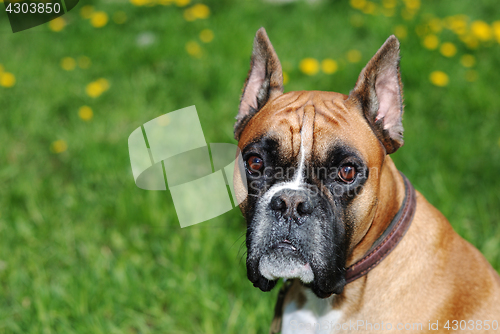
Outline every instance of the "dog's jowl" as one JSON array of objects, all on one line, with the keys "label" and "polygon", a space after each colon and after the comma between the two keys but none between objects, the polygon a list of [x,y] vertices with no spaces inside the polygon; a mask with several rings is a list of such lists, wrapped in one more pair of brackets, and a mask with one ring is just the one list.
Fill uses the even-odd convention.
[{"label": "dog's jowl", "polygon": [[376,331],[435,332],[453,332],[455,322],[466,321],[468,326],[464,333],[488,332],[500,327],[500,278],[480,252],[454,232],[446,218],[425,199],[397,169],[389,155],[403,146],[403,96],[399,65],[399,41],[393,36],[389,37],[363,70],[349,95],[331,92],[299,91],[284,93],[281,64],[265,32],[261,27],[255,38],[250,71],[245,83],[234,131],[244,162],[249,195],[240,207],[247,221],[247,278],[262,291],[271,291],[280,278],[286,279],[286,288],[281,291],[271,332],[294,333],[372,332]]}]

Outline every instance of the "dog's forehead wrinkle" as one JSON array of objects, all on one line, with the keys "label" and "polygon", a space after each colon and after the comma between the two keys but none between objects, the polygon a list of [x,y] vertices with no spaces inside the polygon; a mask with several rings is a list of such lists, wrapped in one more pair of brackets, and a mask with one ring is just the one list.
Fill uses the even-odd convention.
[{"label": "dog's forehead wrinkle", "polygon": [[349,115],[349,112],[343,103],[338,101],[332,100],[322,101],[322,108],[316,108],[316,124],[327,126],[332,131],[332,126],[338,128],[345,126],[354,119]]},{"label": "dog's forehead wrinkle", "polygon": [[[310,94],[317,92],[309,92],[309,94],[302,93],[294,100],[301,103],[296,105],[289,104],[276,112],[275,116],[279,116],[278,119],[271,128],[279,137],[280,146],[287,149],[282,150],[282,154],[288,158],[292,158],[298,171],[294,175],[294,180],[296,184],[304,181],[304,176],[306,169],[313,165],[318,152],[326,152],[330,148],[332,143],[345,137],[347,132],[361,119],[355,115],[350,115],[349,110],[345,104],[343,96],[339,98],[340,94],[332,96],[328,94],[324,96],[321,91],[317,94]],[[307,143],[306,147],[302,143]]]},{"label": "dog's forehead wrinkle", "polygon": [[[315,114],[315,109],[313,103],[308,102],[301,108],[302,112],[302,118],[300,124],[300,145],[298,150],[297,161],[297,171],[293,182],[297,185],[303,183],[303,177],[306,161],[311,152],[312,148],[313,131]],[[298,142],[297,138],[294,142]],[[297,145],[293,145],[293,146],[297,147]]]}]

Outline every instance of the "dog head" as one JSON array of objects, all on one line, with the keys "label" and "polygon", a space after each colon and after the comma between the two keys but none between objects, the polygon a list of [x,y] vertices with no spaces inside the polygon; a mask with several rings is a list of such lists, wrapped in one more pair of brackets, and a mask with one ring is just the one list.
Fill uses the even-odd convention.
[{"label": "dog head", "polygon": [[344,289],[346,259],[370,228],[377,206],[380,187],[380,171],[386,155],[395,152],[402,144],[402,88],[399,70],[399,42],[393,35],[389,38],[361,72],[353,90],[347,95],[332,92],[302,91],[283,93],[283,82],[281,65],[264,29],[260,28],[256,34],[251,62],[251,68],[245,83],[235,126],[235,134],[244,161],[248,194],[240,207],[247,221],[247,271],[249,280],[263,291],[271,290],[279,278],[298,278],[321,299],[334,293],[340,294]]}]

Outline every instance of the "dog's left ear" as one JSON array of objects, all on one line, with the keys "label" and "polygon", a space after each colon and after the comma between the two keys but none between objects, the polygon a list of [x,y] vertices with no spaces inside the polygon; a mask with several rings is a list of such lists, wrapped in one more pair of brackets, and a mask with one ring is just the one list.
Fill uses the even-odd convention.
[{"label": "dog's left ear", "polygon": [[254,40],[253,51],[251,59],[251,67],[247,78],[244,87],[234,130],[235,139],[239,140],[241,133],[248,122],[266,103],[266,102],[275,98],[283,93],[283,78],[281,65],[277,55],[268,37],[264,28],[260,28],[257,32]]},{"label": "dog's left ear", "polygon": [[402,124],[403,106],[403,101],[402,86],[399,65],[400,58],[399,53],[399,41],[393,34],[386,41],[361,72],[354,89],[349,93],[349,100],[360,105],[366,119],[376,135],[386,149],[387,154],[391,154],[403,145],[403,128]]}]

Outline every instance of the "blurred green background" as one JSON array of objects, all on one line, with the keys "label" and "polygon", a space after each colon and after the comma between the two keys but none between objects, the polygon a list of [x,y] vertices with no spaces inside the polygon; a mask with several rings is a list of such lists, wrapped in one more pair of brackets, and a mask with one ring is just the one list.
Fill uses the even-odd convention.
[{"label": "blurred green background", "polygon": [[247,71],[255,30],[264,25],[281,60],[286,80],[285,90],[332,90],[347,94],[353,86],[361,69],[391,33],[401,38],[401,67],[405,96],[405,146],[393,155],[397,165],[429,200],[447,216],[455,229],[483,252],[496,269],[500,269],[500,94],[500,20],[498,0],[467,1],[365,0],[276,3],[257,1],[132,0],[128,1],[81,0],[77,8],[47,24],[12,35],[3,8],[0,19],[0,333],[267,333],[277,292],[264,293],[253,287],[246,277],[243,217],[237,209],[204,223],[181,229],[168,191],[145,191],[134,186],[126,139],[134,129],[159,115],[196,104],[207,142],[233,142],[232,128]]}]

